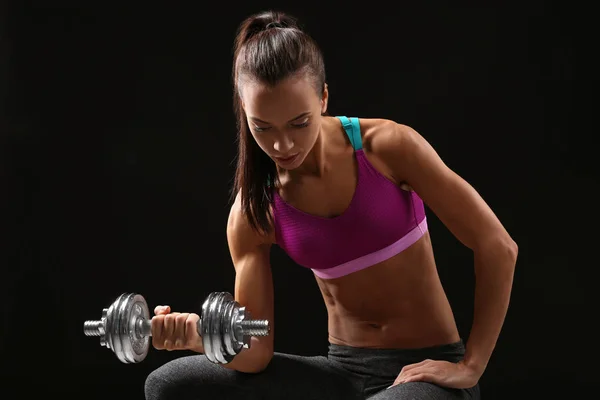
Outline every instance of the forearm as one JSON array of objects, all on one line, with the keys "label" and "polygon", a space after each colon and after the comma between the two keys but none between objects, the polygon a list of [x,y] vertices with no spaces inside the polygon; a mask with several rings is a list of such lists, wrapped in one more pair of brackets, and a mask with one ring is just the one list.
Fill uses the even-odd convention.
[{"label": "forearm", "polygon": [[[247,349],[243,349],[235,356],[233,360],[225,364],[217,364],[225,368],[248,373],[254,373],[261,372],[269,363],[273,354],[270,344],[266,342],[267,337],[251,337],[251,346]],[[201,338],[194,346],[188,349],[201,354],[205,354]]]},{"label": "forearm", "polygon": [[475,272],[475,279],[476,283],[474,305],[474,315],[473,322],[466,348],[464,362],[472,366],[482,374],[486,368],[502,328],[509,305],[517,254],[517,246],[511,243],[509,244],[497,244],[474,252]]},{"label": "forearm", "polygon": [[253,337],[251,339],[251,347],[248,349],[244,349],[238,354],[235,357],[232,361],[226,364],[220,364],[225,368],[248,373],[258,373],[265,369],[271,360],[273,353],[271,350],[267,349],[265,345],[261,343],[259,338]]}]

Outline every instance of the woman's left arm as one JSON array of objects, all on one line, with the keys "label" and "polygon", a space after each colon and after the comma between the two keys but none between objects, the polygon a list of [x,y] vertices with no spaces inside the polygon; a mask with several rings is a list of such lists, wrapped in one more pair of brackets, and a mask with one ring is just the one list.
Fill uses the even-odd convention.
[{"label": "woman's left arm", "polygon": [[497,341],[508,309],[518,249],[515,243],[494,213],[474,188],[446,165],[428,142],[413,129],[405,125],[394,124],[393,129],[382,132],[372,139],[373,152],[389,167],[397,181],[409,184],[458,240],[473,251],[476,284],[475,293],[474,319],[466,347],[466,351],[463,363],[473,369],[481,376],[486,368]]}]

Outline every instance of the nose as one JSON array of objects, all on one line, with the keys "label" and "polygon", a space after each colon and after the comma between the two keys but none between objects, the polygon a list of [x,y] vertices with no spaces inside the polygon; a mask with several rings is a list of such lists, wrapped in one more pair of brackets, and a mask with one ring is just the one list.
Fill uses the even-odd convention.
[{"label": "nose", "polygon": [[280,135],[274,142],[273,147],[277,152],[283,154],[281,155],[285,155],[289,153],[289,152],[293,147],[293,142],[291,138],[287,135]]}]

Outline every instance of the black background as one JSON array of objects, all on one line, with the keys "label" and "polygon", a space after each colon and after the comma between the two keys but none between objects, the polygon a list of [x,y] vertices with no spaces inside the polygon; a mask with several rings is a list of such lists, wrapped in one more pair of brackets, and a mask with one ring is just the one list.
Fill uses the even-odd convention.
[{"label": "black background", "polygon": [[[1,383],[7,399],[42,398],[42,394],[91,399],[119,398],[142,399],[145,375],[164,362],[187,353],[152,350],[143,364],[123,365],[95,339],[83,336],[83,320],[94,319],[122,292],[142,293],[150,305],[167,304],[180,311],[197,311],[208,292],[233,289],[234,273],[226,244],[225,229],[235,153],[235,131],[230,80],[233,40],[237,26],[247,14],[273,7],[295,14],[323,49],[327,65],[331,115],[389,118],[414,127],[430,141],[447,163],[477,189],[501,219],[520,247],[511,305],[501,337],[481,383],[484,399],[580,397],[598,382],[596,332],[590,323],[594,318],[598,210],[594,112],[597,39],[592,11],[567,3],[524,2],[513,6],[400,2],[383,6],[370,2],[353,8],[350,3],[303,2],[285,8],[282,3],[254,2],[248,5],[224,2],[209,6],[141,3],[110,6],[102,2],[2,2],[0,61],[3,197],[6,207],[6,262],[2,263]],[[326,311],[311,272],[295,265],[277,247],[272,259],[276,293],[277,351],[311,355],[327,351]],[[429,211],[430,226],[440,274],[464,339],[468,337],[473,307],[473,257]]]}]

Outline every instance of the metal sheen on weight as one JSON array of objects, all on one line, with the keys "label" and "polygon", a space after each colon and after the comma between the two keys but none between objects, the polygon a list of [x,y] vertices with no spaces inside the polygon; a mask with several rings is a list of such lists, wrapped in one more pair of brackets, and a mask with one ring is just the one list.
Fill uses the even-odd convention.
[{"label": "metal sheen on weight", "polygon": [[[235,301],[230,293],[224,292],[212,292],[204,301],[200,318],[197,325],[197,330],[202,339],[205,356],[212,362],[218,364],[225,364],[230,362],[245,348],[251,348],[251,337],[268,336],[270,329],[269,320],[253,320],[246,308]],[[84,335],[89,336],[99,336],[101,345],[111,349],[120,361],[124,363],[139,363],[145,359],[149,351],[151,332],[151,320],[148,306],[146,301],[142,295],[134,293],[123,293],[107,308],[103,309],[101,320],[84,321]]]}]

